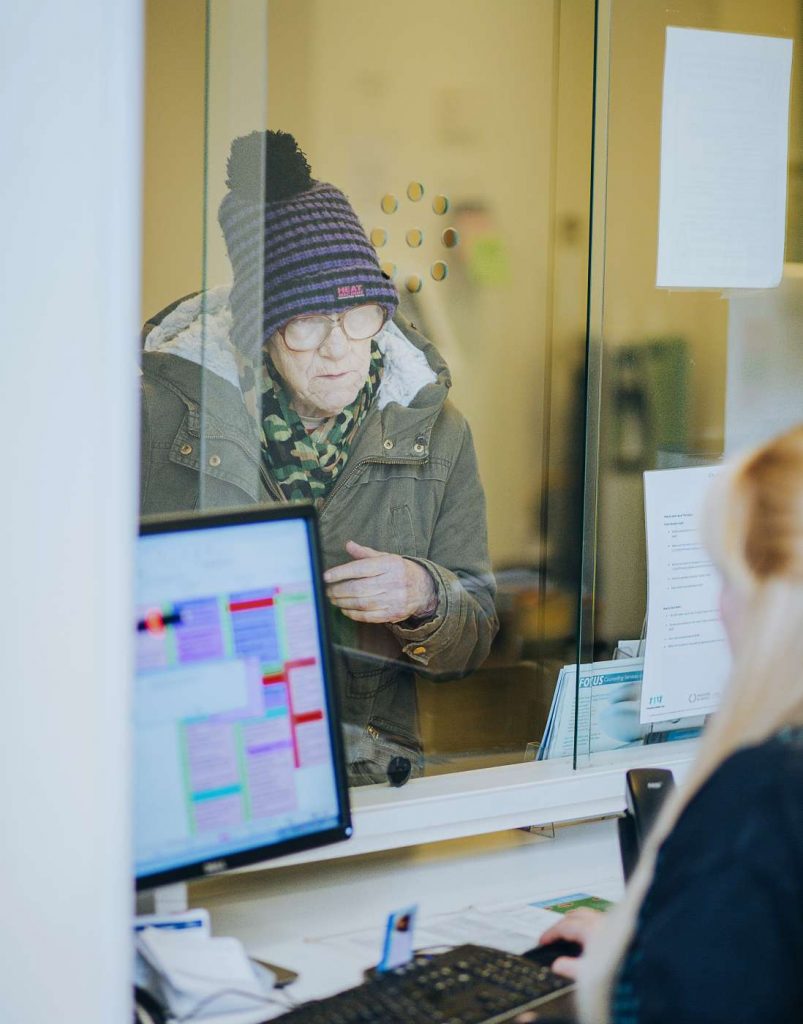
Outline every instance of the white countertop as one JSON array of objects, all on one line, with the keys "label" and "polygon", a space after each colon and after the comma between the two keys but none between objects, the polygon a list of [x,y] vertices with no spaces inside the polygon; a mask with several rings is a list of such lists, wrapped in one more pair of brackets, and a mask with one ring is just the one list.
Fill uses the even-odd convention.
[{"label": "white countertop", "polygon": [[[321,997],[360,983],[363,970],[378,961],[387,913],[413,903],[419,906],[419,921],[478,905],[544,899],[580,891],[613,899],[621,892],[622,880],[615,820],[608,819],[557,828],[553,838],[518,830],[284,868],[230,874],[190,886],[190,905],[207,907],[211,915],[213,935],[236,935],[251,955],[296,970],[300,977],[285,991],[294,1003]],[[279,1006],[267,1006],[251,1012],[203,1018],[213,1024],[255,1024],[283,1012]],[[376,929],[376,951],[340,942],[336,936],[366,929]]]}]

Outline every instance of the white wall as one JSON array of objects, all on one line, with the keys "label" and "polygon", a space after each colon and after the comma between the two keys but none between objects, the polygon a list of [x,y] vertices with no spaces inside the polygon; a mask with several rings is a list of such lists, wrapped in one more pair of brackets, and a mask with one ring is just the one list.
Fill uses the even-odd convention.
[{"label": "white wall", "polygon": [[0,304],[3,326],[0,407],[3,484],[0,499],[0,941],[0,1019],[11,1024],[116,1024],[130,1021],[128,925],[130,907],[128,697],[131,646],[130,563],[136,519],[136,339],[139,248],[141,21],[140,0],[84,0],[79,4],[39,0],[35,3],[4,4],[0,42]]}]

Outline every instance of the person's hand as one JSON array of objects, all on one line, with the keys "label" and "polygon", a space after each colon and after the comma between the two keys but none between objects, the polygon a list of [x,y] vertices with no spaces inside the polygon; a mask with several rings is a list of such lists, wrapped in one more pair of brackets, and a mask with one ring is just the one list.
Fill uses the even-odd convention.
[{"label": "person's hand", "polygon": [[354,621],[372,623],[391,623],[400,622],[414,616],[420,617],[433,614],[437,607],[437,590],[433,578],[423,566],[399,555],[383,552],[349,541],[346,545],[347,552],[354,560],[328,569],[324,574],[328,597],[345,615]]},{"label": "person's hand", "polygon": [[[605,915],[600,911],[589,908],[581,907],[569,912],[542,934],[539,940],[539,945],[544,945],[559,940],[567,940],[575,942],[585,948],[590,937],[601,926]],[[550,967],[556,973],[574,980],[577,976],[580,958],[563,956],[556,959]]]}]

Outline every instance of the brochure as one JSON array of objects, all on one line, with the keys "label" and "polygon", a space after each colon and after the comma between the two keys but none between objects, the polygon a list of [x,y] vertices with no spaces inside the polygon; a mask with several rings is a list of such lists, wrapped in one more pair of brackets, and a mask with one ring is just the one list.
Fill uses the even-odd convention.
[{"label": "brochure", "polygon": [[[577,750],[586,753],[596,753],[642,742],[647,730],[639,723],[638,716],[643,668],[643,658],[625,658],[580,666],[579,692],[580,700],[577,710]],[[537,755],[538,760],[572,756],[574,749],[575,715],[577,680],[577,665],[567,665],[560,671],[542,742]]]},{"label": "brochure", "polygon": [[[693,718],[677,718],[659,723],[645,724],[640,721],[644,659],[629,654],[639,647],[638,641],[619,641],[616,659],[581,666],[579,688],[580,702],[577,714],[577,753],[593,754],[629,746],[691,738],[699,734],[705,722],[705,716],[699,715]],[[567,665],[560,671],[542,741],[538,749],[537,760],[572,756],[574,752],[575,713],[577,682],[577,665]]]}]

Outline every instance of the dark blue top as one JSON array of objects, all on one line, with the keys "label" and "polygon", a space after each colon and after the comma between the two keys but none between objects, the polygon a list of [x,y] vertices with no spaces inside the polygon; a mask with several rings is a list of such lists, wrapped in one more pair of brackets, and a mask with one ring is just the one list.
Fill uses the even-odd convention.
[{"label": "dark blue top", "polygon": [[733,753],[714,773],[689,803],[658,853],[654,878],[641,908],[635,933],[613,992],[611,1019],[617,1024],[797,1024],[803,1023],[803,729],[787,730],[762,744]]}]

